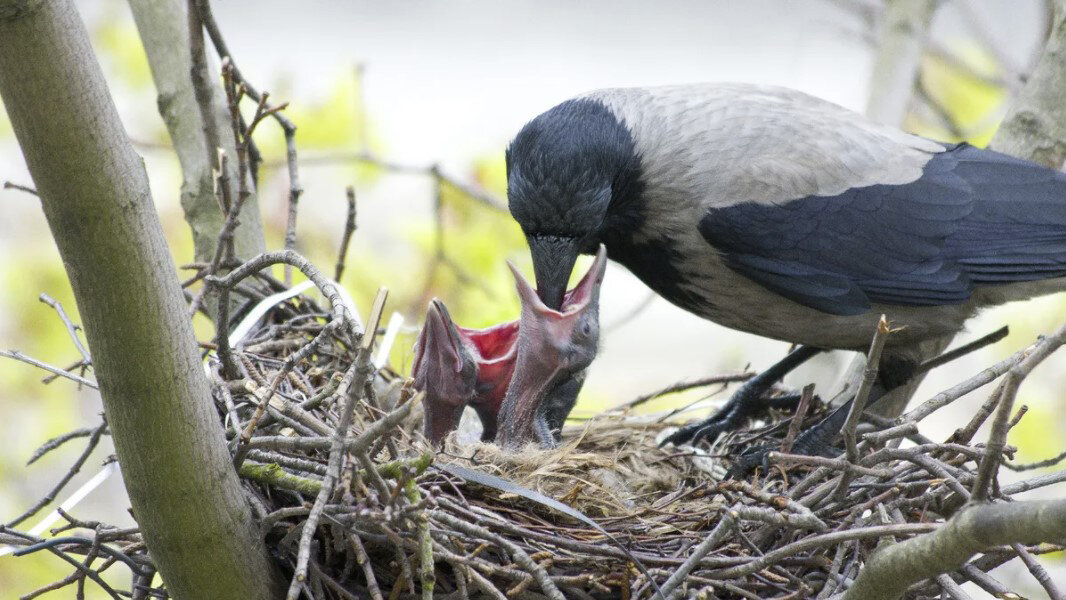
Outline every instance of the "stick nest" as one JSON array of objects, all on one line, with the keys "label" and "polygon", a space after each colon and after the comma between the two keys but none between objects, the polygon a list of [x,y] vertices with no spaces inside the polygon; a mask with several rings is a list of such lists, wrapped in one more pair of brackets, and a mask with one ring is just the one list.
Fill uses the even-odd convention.
[{"label": "stick nest", "polygon": [[[723,437],[713,448],[658,448],[657,441],[672,425],[665,415],[635,415],[615,410],[566,428],[559,449],[506,452],[491,443],[460,443],[454,433],[436,453],[421,435],[421,402],[407,377],[371,366],[372,345],[362,337],[331,286],[302,257],[286,251],[211,284],[235,287],[243,277],[260,283],[240,287],[252,304],[280,287],[259,269],[283,261],[301,268],[331,300],[329,312],[304,295],[281,303],[267,313],[237,348],[214,347],[220,360],[210,359],[215,403],[240,475],[269,548],[297,596],[315,599],[386,598],[652,598],[661,592],[669,598],[830,598],[845,592],[879,545],[935,531],[984,485],[993,501],[1064,479],[1044,476],[1010,486],[982,483],[978,466],[989,451],[970,440],[996,406],[991,401],[946,443],[934,443],[917,432],[919,419],[1024,360],[1024,351],[894,421],[873,419],[860,425],[855,461],[772,454],[769,468],[741,481],[723,478],[731,460],[753,446],[780,446],[795,432],[792,413],[778,412]],[[138,532],[84,522],[64,513],[70,528],[94,529],[94,537],[49,545],[53,553],[110,555],[140,569],[133,590],[165,597],[165,588],[151,583],[154,566]],[[972,559],[962,568],[911,587],[908,598],[933,598],[967,580],[1003,595],[1009,589],[986,573],[1020,555],[1037,577],[1047,576],[1029,557],[1062,548],[1041,544],[994,547]],[[802,428],[817,423],[829,410],[817,398],[803,417]],[[539,493],[595,521],[597,528],[537,498]],[[465,479],[462,468],[490,475],[505,486]],[[6,528],[8,543],[48,543]]]},{"label": "stick nest", "polygon": [[[657,447],[657,439],[670,425],[660,417],[609,413],[566,428],[560,448],[509,453],[490,443],[461,444],[453,434],[435,455],[420,434],[421,409],[408,381],[392,372],[381,372],[359,391],[353,385],[348,395],[356,401],[348,439],[363,439],[364,452],[346,453],[341,474],[325,504],[309,550],[308,590],[314,598],[369,597],[466,597],[645,598],[657,593],[635,561],[661,586],[680,567],[688,570],[674,594],[721,598],[826,597],[844,588],[883,538],[903,539],[932,530],[967,500],[982,451],[958,431],[951,444],[932,444],[911,424],[891,430],[865,423],[859,432],[868,434],[854,469],[844,460],[775,457],[774,467],[747,480],[722,480],[730,458],[755,445],[782,444],[793,416],[781,412],[726,437],[711,449]],[[300,535],[307,523],[316,485],[293,491],[299,481],[321,482],[331,455],[324,442],[341,419],[343,399],[333,385],[354,369],[351,349],[332,337],[282,379],[253,438],[241,473],[263,502],[266,540],[289,571],[296,560]],[[251,390],[234,396],[236,419],[246,425],[280,366],[319,332],[306,315],[313,305],[299,301],[279,309],[238,355],[250,380],[226,389]],[[475,469],[560,501],[592,518],[626,549],[611,543],[602,533],[550,507],[507,490],[465,481],[448,469],[449,464]],[[971,562],[983,573],[1017,555],[1000,549]],[[282,437],[315,441],[320,446],[300,449],[266,443]],[[802,426],[813,425],[827,409],[816,401]],[[913,589],[914,597],[940,594],[936,581]],[[725,532],[711,548],[697,550],[717,526]],[[232,432],[234,415],[219,401],[220,416]],[[259,476],[267,469],[292,480]],[[371,432],[384,418],[396,424]],[[1029,549],[1038,553],[1055,549],[1044,544]],[[962,571],[952,574],[953,582],[969,579]],[[904,437],[912,442],[895,448]]]}]

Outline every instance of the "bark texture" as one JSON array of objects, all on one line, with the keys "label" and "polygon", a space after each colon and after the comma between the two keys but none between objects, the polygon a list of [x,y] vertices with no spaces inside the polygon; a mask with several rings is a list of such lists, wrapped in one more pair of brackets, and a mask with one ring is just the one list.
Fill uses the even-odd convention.
[{"label": "bark texture", "polygon": [[936,531],[887,546],[874,555],[844,596],[844,600],[897,600],[911,584],[959,568],[974,554],[995,546],[1015,543],[1032,544],[1048,541],[1060,543],[1066,540],[1066,500],[1054,500],[967,506],[941,528]]},{"label": "bark texture", "polygon": [[149,548],[173,598],[271,598],[279,592],[280,579],[259,536],[226,449],[175,272],[151,198],[144,165],[130,145],[92,51],[86,30],[70,0],[52,0],[19,12],[20,0],[0,2],[0,92],[38,192],[49,224],[74,289],[116,449],[133,509]]},{"label": "bark texture", "polygon": [[1066,0],[1055,0],[1052,28],[1043,53],[1026,84],[1012,104],[1008,113],[989,146],[995,150],[1034,161],[1055,169],[1061,169],[1066,158],[1066,65]]},{"label": "bark texture", "polygon": [[[196,98],[190,74],[192,63],[189,45],[188,9],[186,0],[128,0],[146,53],[158,94],[158,108],[167,128],[182,169],[183,177],[181,200],[186,220],[192,230],[196,261],[211,262],[225,217],[215,196],[213,172],[217,169],[216,150],[207,146],[204,123]],[[234,234],[235,252],[238,259],[246,260],[266,251],[258,203],[254,194],[245,201],[241,212],[240,223]],[[219,143],[229,158],[226,165],[230,186],[237,180],[235,143],[222,89],[217,78],[207,82],[210,93],[209,101],[215,131],[219,132]]]}]

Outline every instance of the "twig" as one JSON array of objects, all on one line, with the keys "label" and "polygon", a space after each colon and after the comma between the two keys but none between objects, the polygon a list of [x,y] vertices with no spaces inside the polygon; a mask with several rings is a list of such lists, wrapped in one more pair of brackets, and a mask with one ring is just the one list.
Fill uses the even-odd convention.
[{"label": "twig", "polygon": [[725,384],[746,381],[756,374],[752,372],[739,373],[711,376],[691,381],[679,382],[653,392],[639,396],[634,399],[605,410],[603,414],[632,409],[658,397],[691,389],[718,384]]},{"label": "twig", "polygon": [[972,502],[979,502],[987,500],[990,485],[997,473],[1009,428],[1008,426],[1018,390],[1023,380],[1035,367],[1066,342],[1066,324],[1053,334],[1037,342],[1020,362],[1011,368],[999,389],[999,405],[992,426],[985,452],[978,469],[972,489]]},{"label": "twig", "polygon": [[717,525],[692,551],[685,562],[679,567],[674,572],[660,588],[663,597],[670,598],[674,590],[686,579],[702,558],[721,543],[724,539],[735,528],[738,515],[730,509],[722,512]]},{"label": "twig", "polygon": [[813,383],[805,386],[802,390],[800,398],[795,413],[791,419],[789,425],[786,435],[782,442],[780,449],[781,453],[788,454],[791,450],[793,444],[798,435],[809,409],[814,396],[814,389],[815,385]]},{"label": "twig", "polygon": [[0,357],[5,357],[20,361],[37,367],[59,376],[66,378],[93,389],[99,389],[96,383],[73,373],[34,359],[16,350],[0,351]]},{"label": "twig", "polygon": [[952,350],[946,352],[936,357],[925,361],[916,368],[912,376],[929,371],[1002,340],[1009,334],[1009,326],[1004,326],[992,332]]},{"label": "twig", "polygon": [[39,297],[40,301],[46,304],[54,309],[66,328],[75,347],[82,357],[83,364],[88,365],[92,362],[89,352],[82,343],[77,333],[79,327],[73,323],[66,313],[61,303],[51,297],[47,294],[42,293]]},{"label": "twig", "polygon": [[1065,459],[1066,459],[1066,451],[1065,451],[1057,455],[1037,462],[1021,464],[1010,463],[1005,461],[1002,465],[1013,471],[1018,471],[1018,472],[1038,469],[1057,465]]},{"label": "twig", "polygon": [[767,459],[770,463],[803,464],[836,470],[850,472],[855,475],[863,475],[881,478],[891,477],[894,473],[889,469],[879,469],[867,467],[853,463],[841,458],[834,459],[817,456],[799,455],[775,452],[767,454]]},{"label": "twig", "polygon": [[26,463],[27,466],[31,465],[50,451],[54,450],[71,440],[83,437],[88,437],[95,433],[97,428],[80,428],[50,439],[36,449]]},{"label": "twig", "polygon": [[1024,357],[1026,351],[1022,350],[982,371],[974,376],[940,393],[898,418],[896,423],[918,423],[934,412],[946,406],[969,393],[1000,377]]},{"label": "twig", "polygon": [[544,594],[553,600],[565,600],[565,597],[552,581],[542,567],[532,560],[526,552],[513,543],[477,525],[459,520],[449,514],[442,511],[429,511],[430,518],[469,535],[488,541],[507,551],[520,566],[532,574]]},{"label": "twig", "polygon": [[[200,112],[205,141],[207,164],[212,165],[217,164],[217,152],[221,145],[221,139],[216,123],[214,102],[211,90],[211,76],[208,69],[203,32],[203,26],[199,12],[197,8],[198,0],[188,0],[187,14],[188,18],[189,44],[191,55],[191,69],[190,73],[195,97]],[[227,211],[223,206],[222,211]]]},{"label": "twig", "polygon": [[776,549],[736,567],[711,570],[707,575],[724,579],[740,577],[757,572],[789,556],[819,547],[835,545],[844,541],[895,536],[902,536],[925,533],[936,530],[937,525],[930,523],[907,523],[907,524],[872,526],[810,536]]},{"label": "twig", "polygon": [[106,428],[106,421],[94,429],[82,453],[58,483],[43,497],[34,505],[22,514],[7,523],[5,527],[12,528],[34,515],[44,507],[53,501],[60,492],[80,470],[97,445]]},{"label": "twig", "polygon": [[910,584],[959,568],[975,553],[999,544],[1010,543],[1034,543],[1050,539],[1066,539],[1066,500],[987,504],[970,504],[933,532],[883,547],[872,556],[844,596],[844,600],[897,599]]},{"label": "twig", "polygon": [[338,254],[335,272],[334,280],[340,282],[344,271],[347,252],[352,237],[357,228],[356,218],[357,214],[356,197],[353,185],[346,188],[347,204],[347,214],[345,226]]},{"label": "twig", "polygon": [[34,188],[9,181],[5,180],[3,186],[4,189],[12,189],[24,192],[35,196],[39,196],[38,192]]},{"label": "twig", "polygon": [[[295,250],[296,221],[299,199],[303,191],[300,184],[295,139],[296,125],[277,110],[270,114],[282,129],[286,142],[286,158],[289,180],[289,203],[284,248],[290,251]],[[232,66],[232,73],[235,81],[242,85],[250,98],[257,102],[261,102],[262,96],[243,75],[237,66],[234,58],[227,45],[215,20],[208,0],[189,0],[196,3],[196,11],[220,59],[229,61]],[[284,282],[286,286],[291,285],[292,277],[291,265],[286,262]],[[190,13],[194,12],[190,7]]]},{"label": "twig", "polygon": [[1048,594],[1049,600],[1064,600],[1066,597],[1053,581],[1051,577],[1043,567],[1022,544],[1014,543],[1011,546],[1033,576]]},{"label": "twig", "polygon": [[324,506],[332,494],[342,466],[346,452],[344,440],[351,425],[354,408],[361,396],[363,388],[362,382],[369,376],[371,369],[369,349],[360,348],[354,367],[352,384],[347,387],[344,404],[341,411],[341,417],[332,441],[327,472],[307,519],[304,523],[299,544],[296,567],[287,595],[288,600],[296,600],[300,590],[300,585],[305,581],[312,539]]},{"label": "twig", "polygon": [[[857,425],[865,409],[869,395],[877,379],[882,351],[891,330],[884,314],[880,316],[867,356],[867,360],[862,379],[847,416],[842,432],[845,443],[845,455],[848,462],[854,464],[858,459],[858,450],[856,432]],[[838,500],[843,498],[851,479],[852,471],[844,471],[834,495]]]},{"label": "twig", "polygon": [[44,540],[36,543],[19,549],[12,554],[15,556],[24,556],[45,549],[51,549],[59,545],[88,545],[96,548],[108,555],[124,563],[136,574],[142,574],[141,566],[134,561],[126,554],[109,546],[99,544],[95,539],[91,539],[76,537],[60,537]]}]

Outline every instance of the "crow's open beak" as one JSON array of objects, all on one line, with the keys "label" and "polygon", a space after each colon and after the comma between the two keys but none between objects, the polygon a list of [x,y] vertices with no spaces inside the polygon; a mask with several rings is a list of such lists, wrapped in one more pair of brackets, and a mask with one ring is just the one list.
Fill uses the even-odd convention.
[{"label": "crow's open beak", "polygon": [[433,444],[439,444],[446,434],[457,427],[465,406],[474,396],[477,377],[477,365],[443,303],[434,298],[429,304],[425,323],[416,344],[412,370],[415,388],[425,392],[423,403],[425,415],[424,434]]},{"label": "crow's open beak", "polygon": [[568,395],[571,408],[579,386],[566,385],[568,381],[581,373],[594,360],[598,345],[598,307],[599,291],[606,267],[606,251],[601,245],[592,266],[575,288],[562,296],[561,310],[554,310],[547,305],[514,266],[510,265],[522,306],[515,371],[501,410],[500,432],[497,441],[506,447],[516,448],[536,437],[542,445],[553,446],[555,441],[544,433],[560,425],[566,414],[562,414],[555,423],[545,423],[546,415],[561,413],[552,406],[543,406],[560,386],[574,391]]}]

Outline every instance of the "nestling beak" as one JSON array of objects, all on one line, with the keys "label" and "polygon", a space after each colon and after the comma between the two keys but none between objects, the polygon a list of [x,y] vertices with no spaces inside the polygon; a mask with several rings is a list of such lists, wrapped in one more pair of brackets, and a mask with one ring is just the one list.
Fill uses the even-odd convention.
[{"label": "nestling beak", "polygon": [[580,380],[572,384],[591,363],[597,353],[599,336],[598,307],[599,292],[606,266],[606,251],[601,245],[592,266],[576,287],[560,297],[561,310],[554,310],[547,305],[514,266],[510,265],[522,306],[515,370],[500,413],[500,430],[496,441],[506,447],[514,449],[535,438],[544,446],[555,446],[555,440],[549,433],[560,426],[571,408],[580,386]]},{"label": "nestling beak", "polygon": [[425,415],[424,434],[435,445],[440,443],[446,434],[457,427],[464,408],[474,398],[477,376],[477,365],[443,303],[434,298],[429,304],[425,323],[416,344],[412,370],[415,388],[426,393],[423,402]]},{"label": "nestling beak", "polygon": [[565,292],[578,255],[578,240],[572,237],[552,236],[528,236],[527,240],[530,248],[539,297],[548,308],[560,310]]}]

